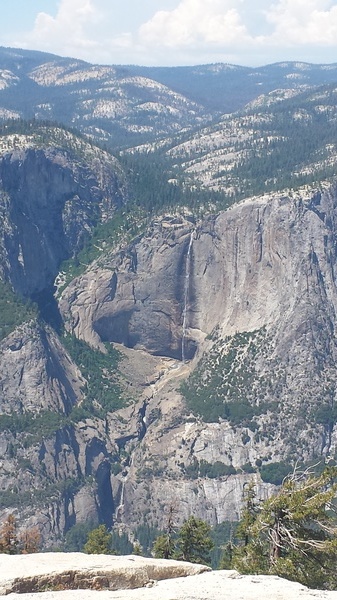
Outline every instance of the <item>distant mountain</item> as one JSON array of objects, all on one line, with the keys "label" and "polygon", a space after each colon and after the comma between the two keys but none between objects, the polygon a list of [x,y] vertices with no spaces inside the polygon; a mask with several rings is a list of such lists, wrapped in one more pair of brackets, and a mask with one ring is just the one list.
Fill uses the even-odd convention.
[{"label": "distant mountain", "polygon": [[333,178],[337,169],[337,121],[336,117],[337,91],[337,84],[331,84],[304,90],[278,90],[260,96],[250,103],[244,111],[222,116],[217,123],[193,132],[184,132],[159,143],[148,144],[138,149],[145,154],[151,152],[155,155],[159,154],[172,164],[172,177],[176,176],[187,186],[200,186],[203,190],[224,191],[232,202],[246,196],[288,188],[297,188],[302,185],[316,183]]},{"label": "distant mountain", "polygon": [[74,59],[62,58],[42,53],[28,52],[22,50],[0,49],[0,114],[1,118],[46,119],[60,122],[73,127],[101,142],[105,143],[111,147],[136,145],[146,140],[153,140],[210,121],[211,116],[204,107],[157,81],[133,72],[130,68],[94,65]]},{"label": "distant mountain", "polygon": [[7,48],[0,48],[0,118],[47,119],[57,121],[78,129],[96,140],[107,144],[110,148],[135,146],[145,142],[163,139],[170,135],[205,125],[223,114],[240,110],[260,96],[278,90],[302,91],[337,81],[337,63],[330,65],[316,65],[298,62],[279,63],[258,68],[251,68],[225,64],[218,64],[189,67],[171,67],[109,66],[93,65],[77,59],[63,58],[50,54],[33,51]]},{"label": "distant mountain", "polygon": [[204,106],[207,110],[228,113],[241,109],[249,102],[261,94],[266,94],[276,89],[301,89],[331,83],[337,81],[337,63],[325,65],[314,64],[299,62],[282,62],[256,68],[252,68],[220,63],[191,67],[131,67],[134,72],[158,81]]}]

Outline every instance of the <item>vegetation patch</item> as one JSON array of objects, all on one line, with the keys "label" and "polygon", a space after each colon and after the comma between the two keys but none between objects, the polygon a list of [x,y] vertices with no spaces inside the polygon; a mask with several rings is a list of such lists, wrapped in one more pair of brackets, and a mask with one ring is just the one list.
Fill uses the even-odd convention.
[{"label": "vegetation patch", "polygon": [[313,588],[336,589],[337,583],[335,564],[337,556],[336,519],[336,498],[337,486],[336,482],[337,472],[336,467],[325,467],[321,473],[316,476],[311,468],[301,472],[296,470],[284,480],[280,489],[266,501],[258,502],[253,484],[247,487],[244,500],[245,507],[237,532],[238,543],[232,546],[231,553],[230,567],[238,570],[244,574],[260,574],[277,575]]},{"label": "vegetation patch", "polygon": [[[25,438],[21,441],[26,448],[40,442],[42,438],[48,438],[64,427],[72,425],[83,419],[95,417],[104,418],[108,412],[122,408],[128,401],[120,384],[121,378],[118,368],[121,355],[116,349],[108,344],[106,353],[92,348],[86,343],[70,335],[66,335],[62,339],[63,344],[73,360],[77,364],[86,380],[85,389],[85,399],[81,404],[73,407],[72,411],[68,414],[51,411],[40,411],[39,413],[27,412],[21,414],[15,413],[0,415],[0,431],[10,431],[13,435],[23,434]],[[117,464],[115,470],[120,468]]]},{"label": "vegetation patch", "polygon": [[203,478],[206,477],[213,479],[217,479],[223,477],[227,477],[236,474],[236,469],[231,465],[226,465],[221,461],[217,461],[214,463],[209,463],[202,458],[199,462],[195,457],[192,463],[186,467],[185,472],[184,470],[186,476],[192,479],[196,479],[199,477]]},{"label": "vegetation patch", "polygon": [[205,522],[191,515],[183,524],[176,534],[173,522],[169,519],[166,532],[155,540],[153,547],[153,554],[155,558],[163,558],[167,559],[171,558],[195,563],[206,564],[210,564],[211,560],[210,553],[214,546],[214,543],[211,536],[211,527]]},{"label": "vegetation patch", "polygon": [[26,412],[22,414],[13,413],[0,415],[0,431],[9,431],[15,435],[23,433],[30,437],[25,444],[25,447],[40,442],[43,437],[47,438],[69,422],[69,418],[63,413],[58,413],[51,411],[41,411],[40,413]]},{"label": "vegetation patch", "polygon": [[293,471],[293,466],[289,462],[281,461],[279,462],[270,463],[262,466],[261,465],[260,472],[261,477],[264,482],[269,483],[276,485],[281,485],[286,476]]},{"label": "vegetation patch", "polygon": [[37,308],[30,302],[26,302],[13,292],[9,284],[0,279],[0,339],[4,338],[8,335],[17,327],[23,323],[37,317]]},{"label": "vegetation patch", "polygon": [[254,418],[266,412],[270,406],[262,399],[266,390],[267,382],[258,374],[255,364],[262,351],[262,347],[266,338],[265,329],[255,331],[238,333],[223,340],[216,331],[213,336],[214,344],[209,353],[203,357],[198,366],[185,383],[181,386],[181,390],[187,401],[188,407],[192,412],[199,415],[207,422],[217,422],[220,418],[228,420],[234,426],[244,426],[253,431],[258,427]]},{"label": "vegetation patch", "polygon": [[52,500],[58,500],[63,496],[70,496],[76,493],[85,483],[85,479],[81,477],[63,480],[56,483],[46,485],[42,488],[32,488],[26,491],[20,491],[17,486],[13,486],[4,491],[0,491],[0,508],[10,508],[12,507],[25,508],[32,505],[42,505]]},{"label": "vegetation patch", "polygon": [[93,348],[83,341],[78,339],[74,336],[67,334],[62,337],[62,342],[72,359],[80,369],[83,376],[86,380],[85,393],[85,401],[79,406],[74,408],[71,414],[71,418],[73,422],[92,416],[105,417],[107,413],[121,408],[125,405],[127,400],[121,385],[121,376],[118,369],[118,365],[122,355],[112,345],[106,344],[106,353]]},{"label": "vegetation patch", "polygon": [[83,248],[73,257],[61,263],[58,288],[58,295],[60,295],[67,285],[76,277],[80,276],[95,261],[108,252],[114,249],[121,243],[126,246],[133,238],[141,233],[145,228],[149,220],[148,216],[140,209],[125,209],[117,211],[113,217],[103,223],[99,223],[93,230],[90,236],[86,238]]},{"label": "vegetation patch", "polygon": [[148,214],[155,215],[174,208],[185,207],[190,208],[194,215],[210,211],[216,207],[216,210],[228,208],[235,200],[233,196],[222,191],[207,190],[194,182],[193,186],[188,186],[184,180],[184,175],[177,165],[172,163],[165,151],[156,151],[151,156],[151,161],[147,154],[135,153],[122,153],[119,158],[126,172],[130,188],[130,197],[131,205],[142,208]]}]

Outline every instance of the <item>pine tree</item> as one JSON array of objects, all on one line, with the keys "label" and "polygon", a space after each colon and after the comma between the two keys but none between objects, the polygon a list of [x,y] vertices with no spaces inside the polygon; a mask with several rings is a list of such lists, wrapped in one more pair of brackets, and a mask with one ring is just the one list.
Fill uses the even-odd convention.
[{"label": "pine tree", "polygon": [[211,527],[205,522],[193,516],[189,517],[183,524],[179,531],[176,533],[173,523],[173,516],[174,508],[170,507],[167,532],[157,537],[153,545],[152,552],[155,558],[161,558],[182,560],[195,563],[210,564],[210,552],[213,548],[214,544],[210,536]]},{"label": "pine tree", "polygon": [[250,530],[256,519],[258,510],[258,504],[256,498],[255,486],[253,482],[251,482],[247,485],[244,485],[243,495],[244,511],[237,530],[237,537],[242,539],[244,543],[244,546],[247,546],[249,542],[249,534]]},{"label": "pine tree", "polygon": [[175,549],[175,544],[173,540],[166,533],[157,537],[153,545],[152,553],[155,558],[159,558],[170,559],[174,557]]},{"label": "pine tree", "polygon": [[337,489],[335,481],[337,474],[337,468],[326,468],[321,475],[316,476],[309,472],[300,473],[296,472],[286,478],[276,494],[258,506],[246,505],[242,521],[238,533],[243,541],[242,545],[235,549],[232,566],[243,573],[262,573],[273,574],[300,582],[311,587],[334,589],[337,585],[337,576],[335,572],[335,566],[337,559],[337,528],[336,511],[333,502]]},{"label": "pine tree", "polygon": [[89,533],[87,542],[84,546],[84,552],[90,554],[115,554],[112,548],[112,536],[107,529],[105,525],[100,525]]},{"label": "pine tree", "polygon": [[175,533],[174,517],[175,507],[174,505],[170,505],[169,509],[169,513],[168,517],[166,530],[165,534],[159,536],[155,541],[153,547],[153,554],[155,558],[160,558],[169,559],[174,557],[175,551],[175,543],[174,539]]},{"label": "pine tree", "polygon": [[136,542],[133,547],[133,549],[132,554],[133,554],[137,556],[143,556],[143,552],[142,548],[139,543]]},{"label": "pine tree", "polygon": [[210,526],[205,522],[193,516],[185,521],[180,530],[177,542],[177,558],[188,562],[208,564],[210,560],[209,554],[213,547],[213,542],[210,536]]}]

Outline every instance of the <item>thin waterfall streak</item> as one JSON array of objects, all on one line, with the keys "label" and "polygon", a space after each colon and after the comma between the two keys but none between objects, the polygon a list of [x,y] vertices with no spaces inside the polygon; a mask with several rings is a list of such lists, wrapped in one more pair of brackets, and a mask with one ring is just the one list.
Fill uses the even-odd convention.
[{"label": "thin waterfall streak", "polygon": [[188,308],[189,296],[190,273],[191,269],[191,252],[193,241],[193,237],[194,233],[192,230],[190,237],[188,249],[186,257],[185,277],[184,286],[184,304],[183,313],[182,336],[182,362],[185,362],[186,357],[185,354],[185,342],[187,327]]},{"label": "thin waterfall streak", "polygon": [[[116,521],[117,520],[121,517],[124,510],[125,494],[125,487],[128,477],[128,472],[124,477],[121,483],[121,494],[119,504],[115,512]],[[130,463],[128,468],[129,470],[132,464],[132,460],[131,458]]]},{"label": "thin waterfall streak", "polygon": [[121,494],[120,503],[120,507],[121,509],[124,505],[124,500],[125,484],[125,479],[122,483]]},{"label": "thin waterfall streak", "polygon": [[122,481],[121,491],[121,495],[119,504],[116,510],[116,519],[117,521],[119,517],[121,517],[124,507],[124,502],[125,484],[125,480]]}]

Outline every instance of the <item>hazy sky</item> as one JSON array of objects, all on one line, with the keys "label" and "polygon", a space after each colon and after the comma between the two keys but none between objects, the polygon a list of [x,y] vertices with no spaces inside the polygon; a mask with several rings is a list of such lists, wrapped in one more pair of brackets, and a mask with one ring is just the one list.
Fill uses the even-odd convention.
[{"label": "hazy sky", "polygon": [[1,22],[0,45],[34,49],[83,59],[93,63],[158,65],[185,65],[224,62],[252,66],[287,60],[330,63],[337,62],[337,0],[1,0]]}]

